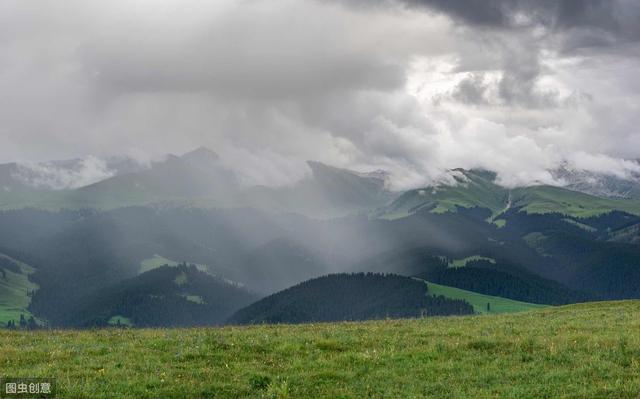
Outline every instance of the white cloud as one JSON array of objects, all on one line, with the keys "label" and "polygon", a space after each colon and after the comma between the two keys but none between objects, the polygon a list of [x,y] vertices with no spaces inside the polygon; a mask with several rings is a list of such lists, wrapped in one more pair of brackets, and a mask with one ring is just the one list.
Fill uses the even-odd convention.
[{"label": "white cloud", "polygon": [[[606,47],[586,47],[582,36],[543,25],[543,21],[515,18],[512,29],[490,28],[457,9],[453,18],[417,7],[403,7],[396,1],[379,2],[378,6],[345,7],[341,1],[297,0],[204,1],[200,0],[119,0],[110,2],[83,0],[31,2],[4,0],[0,9],[0,161],[33,160],[122,153],[145,159],[168,152],[181,153],[202,145],[209,146],[249,184],[287,184],[309,173],[304,162],[311,159],[361,170],[383,168],[391,171],[393,188],[409,188],[448,177],[447,169],[457,167],[482,167],[498,171],[499,181],[510,186],[535,182],[555,182],[547,171],[566,162],[623,175],[630,165],[623,159],[640,157],[639,85],[635,75],[640,63],[638,44],[611,33]],[[581,51],[569,53],[568,46]]]},{"label": "white cloud", "polygon": [[18,164],[17,171],[13,177],[32,187],[59,190],[76,188],[81,187],[106,179],[115,175],[115,171],[109,170],[105,161],[92,156],[73,161],[69,164],[50,163],[26,163]]}]

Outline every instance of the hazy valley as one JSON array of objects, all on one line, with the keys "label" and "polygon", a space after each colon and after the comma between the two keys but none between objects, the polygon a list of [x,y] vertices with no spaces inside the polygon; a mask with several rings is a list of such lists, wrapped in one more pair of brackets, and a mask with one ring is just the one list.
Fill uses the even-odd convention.
[{"label": "hazy valley", "polygon": [[[233,172],[221,166],[215,152],[202,148],[181,156],[169,156],[163,161],[110,173],[114,176],[76,188],[39,187],[12,172],[3,173],[0,220],[1,283],[0,288],[0,318],[5,324],[33,317],[41,327],[135,326],[193,326],[269,320],[283,323],[449,314],[434,303],[412,302],[408,293],[404,305],[393,301],[392,287],[375,289],[375,273],[402,276],[407,286],[423,285],[422,297],[443,297],[442,301],[462,301],[472,313],[491,313],[590,301],[640,298],[640,201],[628,187],[639,184],[633,180],[624,182],[625,195],[596,196],[586,193],[587,178],[576,192],[575,178],[569,187],[537,185],[513,188],[500,187],[490,171],[452,169],[453,182],[401,192],[387,190],[384,173],[358,173],[310,161],[310,176],[293,185],[278,187],[243,186]],[[314,309],[341,287],[352,293],[319,314]],[[231,317],[243,307],[281,290],[278,294],[254,305],[266,316]],[[355,307],[362,303],[377,304],[360,314],[339,313],[345,307]],[[323,288],[312,288],[314,278],[333,274]],[[442,288],[429,292],[426,281]],[[522,305],[502,306],[501,300]],[[16,167],[0,164],[0,171]],[[365,293],[370,284],[372,298]]]}]

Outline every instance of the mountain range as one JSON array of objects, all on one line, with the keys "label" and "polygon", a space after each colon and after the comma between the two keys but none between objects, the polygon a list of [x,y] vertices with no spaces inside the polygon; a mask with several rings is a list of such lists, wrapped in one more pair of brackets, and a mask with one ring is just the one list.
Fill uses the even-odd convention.
[{"label": "mountain range", "polygon": [[[74,187],[80,179],[70,182],[73,176],[86,172],[83,168],[87,163],[83,160],[61,161],[45,163],[28,167],[16,163],[0,165],[0,210],[5,210],[29,207],[52,210],[89,208],[104,210],[140,205],[215,207],[249,207],[280,212],[292,212],[321,217],[341,216],[355,212],[364,211],[383,204],[393,197],[385,188],[385,177],[383,173],[364,174],[341,169],[310,161],[311,176],[292,186],[276,187],[241,185],[234,173],[223,166],[215,152],[205,148],[199,148],[181,156],[168,155],[162,160],[143,166],[128,158],[118,158],[119,162],[93,160],[100,165],[100,172],[104,178],[83,186]],[[60,180],[66,180],[67,184],[55,183]]]},{"label": "mountain range", "polygon": [[[561,173],[565,187],[543,185],[509,188],[496,184],[496,175],[490,171],[451,169],[452,182],[398,192],[389,190],[386,172],[360,173],[309,161],[310,176],[292,185],[280,187],[245,186],[211,149],[201,148],[180,156],[170,156],[143,166],[128,159],[52,162],[28,168],[15,163],[0,166],[0,323],[32,315],[40,324],[60,327],[197,325],[264,322],[293,322],[429,315],[436,307],[452,314],[491,309],[519,309],[597,300],[640,297],[640,203],[636,175],[626,179],[566,170]],[[97,165],[84,186],[77,177],[89,167],[87,162]],[[65,183],[43,184],[56,174],[65,177],[52,180]],[[437,307],[429,297],[443,295]],[[376,290],[390,295],[375,296]]]}]

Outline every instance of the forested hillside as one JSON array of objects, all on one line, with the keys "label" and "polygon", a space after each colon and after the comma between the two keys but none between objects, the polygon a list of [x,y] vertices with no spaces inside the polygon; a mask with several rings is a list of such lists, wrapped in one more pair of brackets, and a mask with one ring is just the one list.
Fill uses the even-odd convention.
[{"label": "forested hillside", "polygon": [[394,250],[366,260],[357,265],[355,269],[392,273],[421,278],[432,282],[490,295],[503,297],[526,302],[557,305],[597,299],[597,296],[571,290],[559,283],[540,277],[516,264],[501,260],[471,259],[462,266],[455,266],[451,259],[444,256],[436,256],[437,251],[429,248],[415,248],[408,250]]},{"label": "forested hillside", "polygon": [[267,297],[237,312],[227,322],[235,324],[284,323],[327,322],[335,321],[455,315],[472,314],[474,310],[470,304],[462,300],[454,300],[439,296],[429,295],[427,285],[421,281],[399,276],[367,273],[357,274],[335,274],[307,281]]},{"label": "forested hillside", "polygon": [[104,327],[110,325],[123,325],[139,327],[160,327],[214,325],[223,323],[226,318],[236,310],[254,301],[257,297],[243,288],[199,271],[196,266],[184,264],[176,267],[164,266],[144,273],[134,278],[122,281],[88,296],[84,300],[68,313],[62,325],[80,327]]}]

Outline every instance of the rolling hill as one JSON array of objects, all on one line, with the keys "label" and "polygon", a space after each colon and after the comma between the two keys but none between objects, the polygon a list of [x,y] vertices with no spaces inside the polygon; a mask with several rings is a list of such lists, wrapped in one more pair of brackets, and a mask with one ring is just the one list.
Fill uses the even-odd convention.
[{"label": "rolling hill", "polygon": [[538,214],[547,213],[558,213],[578,218],[594,217],[616,211],[623,211],[635,215],[640,215],[640,201],[634,199],[618,198],[602,198],[558,187],[546,186],[534,186],[522,188],[512,190],[513,203],[513,207],[520,209],[525,212]]},{"label": "rolling hill", "polygon": [[450,299],[440,296],[432,296],[424,282],[395,275],[369,274],[360,274],[334,274],[307,281],[267,297],[240,310],[228,319],[228,323],[237,324],[286,323],[284,324],[390,318],[471,314],[474,308],[462,299]]},{"label": "rolling hill", "polygon": [[245,289],[227,281],[211,276],[201,271],[194,265],[183,264],[175,267],[163,266],[115,284],[88,296],[76,310],[69,313],[63,324],[67,326],[80,327],[102,327],[115,324],[123,324],[139,327],[216,325],[220,324],[236,310],[256,300],[256,296]]},{"label": "rolling hill", "polygon": [[[551,280],[543,278],[517,265],[501,258],[497,260],[477,255],[465,257],[464,266],[457,265],[441,252],[434,248],[423,247],[404,250],[394,250],[366,260],[356,265],[355,269],[361,271],[393,273],[422,279],[436,283],[486,295],[500,297],[517,301],[541,304],[556,305],[593,300],[598,297],[574,291],[561,284]],[[492,249],[484,247],[484,252]]]},{"label": "rolling hill", "polygon": [[509,204],[509,195],[508,190],[494,183],[495,175],[491,172],[472,170],[456,169],[451,171],[453,182],[434,186],[411,190],[404,193],[386,208],[382,209],[378,216],[383,218],[390,219],[405,217],[420,211],[428,211],[434,213],[455,212],[458,207],[465,208],[477,208],[489,209],[493,216],[497,214]]}]

